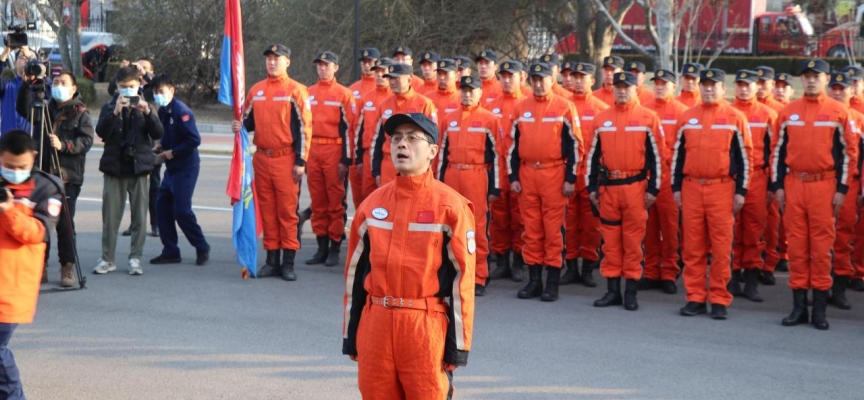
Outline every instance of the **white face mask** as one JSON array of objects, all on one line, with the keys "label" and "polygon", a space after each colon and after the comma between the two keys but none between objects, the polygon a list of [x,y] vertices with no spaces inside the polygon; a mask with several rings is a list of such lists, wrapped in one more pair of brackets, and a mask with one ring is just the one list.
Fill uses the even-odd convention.
[{"label": "white face mask", "polygon": [[51,92],[52,97],[58,102],[62,103],[67,101],[71,99],[73,95],[71,87],[61,86],[53,86]]},{"label": "white face mask", "polygon": [[169,104],[170,100],[168,99],[168,95],[164,94],[154,94],[154,101],[158,106],[163,107],[167,106]]},{"label": "white face mask", "polygon": [[137,96],[138,94],[138,89],[136,88],[120,88],[119,87],[118,92],[120,96],[129,97]]},{"label": "white face mask", "polygon": [[16,170],[8,169],[4,167],[0,166],[0,176],[5,180],[13,184],[19,184],[25,181],[30,178],[31,171],[27,170]]}]

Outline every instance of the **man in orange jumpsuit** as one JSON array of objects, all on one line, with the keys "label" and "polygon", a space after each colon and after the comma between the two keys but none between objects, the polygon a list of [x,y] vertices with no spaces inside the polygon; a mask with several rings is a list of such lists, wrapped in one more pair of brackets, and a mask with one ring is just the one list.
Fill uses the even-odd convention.
[{"label": "man in orange jumpsuit", "polygon": [[495,200],[500,194],[499,154],[497,150],[497,140],[501,133],[500,120],[491,112],[478,106],[482,92],[480,80],[469,76],[460,78],[461,108],[448,114],[440,122],[444,135],[440,152],[438,178],[464,196],[474,205],[475,215],[477,251],[475,290],[475,296],[485,296],[485,285],[489,276],[488,261],[489,252],[488,223],[489,203]]},{"label": "man in orange jumpsuit", "polygon": [[572,93],[574,89],[575,83],[575,76],[573,73],[576,67],[580,63],[573,61],[567,61],[563,63],[562,62],[560,74],[561,78],[561,87],[568,91]]},{"label": "man in orange jumpsuit", "polygon": [[603,59],[603,64],[601,68],[602,76],[602,86],[593,92],[593,95],[600,100],[607,104],[614,104],[615,100],[612,88],[612,84],[615,73],[623,71],[624,61],[621,57],[615,56],[608,56]]},{"label": "man in orange jumpsuit", "polygon": [[664,293],[671,294],[677,293],[676,281],[680,272],[679,261],[679,209],[673,198],[671,188],[671,156],[675,146],[677,126],[680,115],[689,108],[674,98],[676,87],[676,75],[672,71],[660,69],[654,72],[653,83],[654,101],[643,105],[655,112],[660,119],[664,132],[664,140],[662,152],[663,160],[661,187],[655,203],[649,210],[646,234],[644,242],[645,252],[645,263],[643,276],[639,286],[639,290],[661,289]]},{"label": "man in orange jumpsuit", "polygon": [[[555,301],[558,297],[558,287],[564,253],[563,229],[568,198],[574,194],[577,168],[584,150],[579,121],[574,105],[568,100],[552,92],[552,73],[548,64],[536,63],[530,67],[529,72],[534,95],[517,104],[513,113],[515,117],[512,128],[513,144],[508,155],[508,169],[511,191],[520,196],[519,202],[525,230],[523,256],[529,270],[529,283],[517,293],[519,298],[528,299],[540,296],[542,301]],[[542,272],[545,265],[547,272],[547,278],[545,291],[542,282]]]},{"label": "man in orange jumpsuit", "polygon": [[[770,160],[771,141],[776,129],[777,114],[774,110],[756,100],[758,74],[754,71],[746,70],[738,70],[735,76],[735,100],[731,105],[743,113],[747,118],[753,144],[751,181],[743,208],[736,219],[733,236],[733,270],[727,289],[734,296],[743,296],[754,302],[762,302],[763,298],[758,292],[759,277],[764,264],[762,256],[765,246],[763,238],[767,223],[768,209],[773,202],[768,202],[768,180]],[[741,281],[745,283],[743,290],[740,285]]]},{"label": "man in orange jumpsuit", "polygon": [[[831,252],[835,237],[835,219],[845,200],[853,166],[849,164],[857,155],[857,149],[846,144],[853,143],[855,134],[847,107],[825,95],[825,88],[828,83],[829,64],[821,59],[804,61],[801,78],[804,89],[804,97],[791,103],[778,114],[778,134],[772,154],[771,186],[784,221],[789,248],[789,285],[793,292],[793,312],[781,322],[785,327],[810,322],[819,330],[826,330],[830,327],[826,317],[828,291],[832,287],[831,269]],[[808,317],[807,292],[813,290],[812,321]]]},{"label": "man in orange jumpsuit", "polygon": [[[597,266],[599,258],[598,252],[600,245],[600,219],[593,213],[589,197],[587,182],[584,178],[586,163],[582,163],[576,176],[584,179],[577,179],[575,194],[570,197],[565,218],[566,233],[565,241],[567,271],[561,278],[561,284],[566,284],[580,282],[587,287],[596,287],[596,283],[593,277],[593,271]],[[573,81],[574,89],[573,95],[569,98],[574,104],[581,121],[583,139],[587,148],[593,142],[595,117],[610,106],[594,97],[591,91],[595,81],[595,66],[591,64],[574,62],[570,67],[572,71],[567,73]],[[582,259],[580,274],[579,258]]]},{"label": "man in orange jumpsuit", "polygon": [[[787,73],[778,73],[775,78],[775,86],[772,92],[773,99],[786,106],[790,103],[794,94],[794,88],[791,83],[792,79],[791,75]],[[842,72],[849,72],[848,68],[861,68],[856,66],[851,66],[843,68]],[[855,77],[851,73],[850,76]]]},{"label": "man in orange jumpsuit", "polygon": [[443,59],[438,62],[436,71],[437,75],[437,91],[430,93],[427,95],[434,103],[438,113],[438,122],[442,121],[446,114],[457,110],[460,106],[461,100],[459,89],[457,89],[459,78],[456,63],[451,59]]},{"label": "man in orange jumpsuit", "polygon": [[463,76],[471,76],[473,71],[473,66],[472,62],[470,58],[465,56],[454,56],[453,59],[457,66],[459,74],[459,79]]},{"label": "man in orange jumpsuit", "polygon": [[756,96],[759,102],[770,107],[779,113],[785,105],[774,99],[773,94],[775,86],[775,72],[773,68],[765,66],[758,66],[753,70],[757,72],[759,79],[757,83],[757,91]]},{"label": "man in orange jumpsuit", "polygon": [[415,88],[415,90],[422,88],[425,83],[423,79],[413,74],[413,53],[411,49],[405,46],[397,46],[393,51],[392,56],[394,64],[403,64],[411,67],[411,86]]},{"label": "man in orange jumpsuit", "polygon": [[[305,172],[312,136],[312,117],[307,88],[289,77],[287,71],[290,61],[290,48],[277,44],[268,47],[264,53],[268,77],[251,88],[247,97],[245,107],[247,115],[242,123],[249,132],[254,132],[253,143],[256,147],[253,163],[257,205],[263,218],[263,244],[267,254],[265,265],[259,270],[258,277],[281,276],[284,280],[293,281],[297,279],[294,269],[294,259],[299,248],[297,212],[301,180]],[[239,133],[241,121],[234,121],[231,129]],[[282,249],[282,259],[280,263],[280,249]]]},{"label": "man in orange jumpsuit", "polygon": [[[373,69],[377,61],[380,57],[380,52],[375,48],[362,48],[360,52],[361,79],[354,83],[349,88],[358,106],[358,118],[364,103],[360,101],[364,95],[376,89],[376,78]],[[357,167],[357,163],[353,162],[349,169],[349,181],[352,197],[352,202],[355,208],[360,204],[365,197],[363,194],[363,176],[361,172]],[[349,154],[352,158],[356,152],[355,143],[355,137],[356,127],[353,125],[349,133]]]},{"label": "man in orange jumpsuit", "polygon": [[482,82],[483,97],[481,99],[480,106],[488,109],[488,105],[496,99],[501,96],[502,92],[500,83],[496,77],[497,65],[499,58],[496,52],[489,50],[485,50],[478,53],[474,60],[477,64],[477,68],[478,76]]},{"label": "man in orange jumpsuit", "polygon": [[339,261],[341,243],[347,218],[346,192],[348,167],[351,165],[348,133],[356,115],[356,105],[352,94],[349,89],[339,84],[334,77],[339,68],[337,55],[329,51],[324,51],[316,57],[315,62],[319,79],[317,83],[308,89],[313,121],[311,145],[308,161],[307,172],[312,211],[311,224],[317,240],[318,248],[315,254],[305,262],[309,266],[323,263],[327,266],[336,266]]},{"label": "man in orange jumpsuit", "polygon": [[33,169],[38,148],[29,134],[21,130],[9,130],[0,139],[0,191],[3,199],[0,203],[0,396],[4,399],[25,399],[15,359],[8,346],[17,325],[31,323],[35,314],[46,249],[50,234],[55,228],[62,206],[61,200],[63,184],[58,178]]},{"label": "man in orange jumpsuit", "polygon": [[376,80],[376,88],[362,97],[359,103],[358,116],[354,125],[354,163],[362,178],[362,194],[359,200],[355,198],[355,209],[378,187],[374,178],[371,173],[370,149],[372,144],[372,139],[377,131],[379,122],[378,118],[379,108],[383,101],[392,95],[389,82],[384,76],[393,63],[391,58],[382,58],[377,60],[373,70]]},{"label": "man in orange jumpsuit", "polygon": [[421,94],[430,98],[439,88],[437,77],[437,71],[438,63],[441,59],[437,53],[429,51],[421,53],[420,64],[420,68],[423,80],[423,86],[415,89]]},{"label": "man in orange jumpsuit", "polygon": [[393,95],[384,100],[378,108],[376,119],[378,123],[375,132],[364,132],[364,134],[373,134],[370,151],[371,167],[372,176],[379,187],[395,179],[397,172],[390,158],[390,146],[385,145],[384,125],[391,116],[402,113],[422,113],[437,123],[437,113],[433,101],[415,92],[411,84],[412,70],[411,66],[396,63],[388,68],[388,72],[385,76],[389,82]]},{"label": "man in orange jumpsuit", "polygon": [[[855,232],[853,241],[854,247],[852,258],[856,271],[854,277],[849,283],[848,288],[855,291],[864,291],[864,259],[864,218],[859,218],[855,228]],[[852,89],[852,97],[850,101],[850,108],[858,112],[864,114],[864,69],[858,66],[847,66],[841,70],[847,73],[853,82]],[[863,157],[859,149],[859,164]],[[863,127],[858,126],[859,130]],[[861,169],[859,165],[859,173]]]},{"label": "man in orange jumpsuit", "polygon": [[[599,113],[594,124],[595,132],[588,156],[585,174],[591,201],[599,210],[600,228],[604,243],[603,248],[604,256],[600,268],[601,275],[607,279],[607,293],[593,303],[596,308],[623,304],[626,310],[638,310],[637,285],[642,275],[643,252],[642,245],[648,217],[647,211],[656,200],[662,181],[662,156],[664,135],[659,118],[653,111],[640,105],[637,95],[638,79],[635,74],[628,72],[615,73],[613,84],[616,100],[615,105]],[[621,277],[626,280],[623,299],[621,292]]]},{"label": "man in orange jumpsuit", "polygon": [[573,94],[559,84],[559,77],[561,69],[560,60],[560,56],[557,54],[551,53],[553,54],[546,54],[540,57],[540,62],[549,64],[552,72],[553,82],[553,93],[554,93],[563,97],[568,98]]},{"label": "man in orange jumpsuit", "polygon": [[[682,65],[681,84],[681,91],[676,100],[684,104],[689,108],[693,107],[701,103],[701,96],[699,92],[699,79],[702,69],[704,69],[703,65],[699,63],[686,63]],[[674,132],[670,132],[669,134],[674,136]]]},{"label": "man in orange jumpsuit", "polygon": [[453,395],[452,374],[457,367],[466,365],[472,341],[474,314],[475,253],[477,249],[473,205],[450,187],[434,179],[430,166],[438,151],[438,133],[436,123],[422,113],[393,115],[383,126],[389,136],[392,159],[400,175],[371,195],[356,212],[349,236],[349,255],[345,271],[345,293],[343,299],[343,353],[358,363],[358,382],[362,398],[370,400],[413,399],[446,399]]},{"label": "man in orange jumpsuit", "polygon": [[644,84],[647,78],[646,75],[646,67],[644,63],[640,62],[628,62],[626,70],[630,72],[636,76],[638,85],[637,88],[637,97],[642,105],[649,104],[654,101],[654,96],[652,91],[645,88]]},{"label": "man in orange jumpsuit", "polygon": [[[727,309],[733,298],[726,288],[730,277],[734,218],[744,204],[751,177],[751,157],[752,147],[746,117],[725,102],[725,72],[717,69],[705,69],[700,76],[700,92],[702,104],[683,113],[679,119],[675,149],[672,164],[672,194],[682,210],[683,246],[682,256],[684,263],[683,279],[687,296],[687,303],[680,311],[681,315],[690,316],[707,313],[706,300],[712,305],[711,318],[721,320],[727,318]],[[709,275],[707,257],[709,253],[713,256]]]},{"label": "man in orange jumpsuit", "polygon": [[[498,73],[502,88],[502,95],[489,105],[493,114],[500,119],[501,132],[496,139],[498,146],[500,176],[499,181],[500,196],[491,203],[490,248],[491,252],[496,255],[496,269],[490,273],[490,279],[496,279],[509,277],[515,282],[522,282],[524,278],[524,260],[522,254],[524,243],[522,237],[524,231],[519,206],[518,195],[510,191],[506,155],[512,145],[513,139],[511,133],[513,122],[518,116],[514,115],[515,106],[525,98],[521,90],[523,79],[523,67],[521,63],[510,60],[506,60],[500,64]],[[513,256],[512,263],[510,259],[511,251]]]}]

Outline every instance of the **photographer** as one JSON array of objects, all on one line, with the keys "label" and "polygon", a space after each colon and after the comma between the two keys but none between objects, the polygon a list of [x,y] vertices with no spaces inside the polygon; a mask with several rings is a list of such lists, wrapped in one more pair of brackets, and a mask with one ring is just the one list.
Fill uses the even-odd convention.
[{"label": "photographer", "polygon": [[62,184],[58,179],[37,170],[32,172],[36,153],[35,144],[27,133],[21,130],[11,130],[0,139],[0,398],[24,399],[24,395],[14,357],[7,347],[18,324],[28,324],[32,322],[35,313],[39,290],[39,283],[47,240],[61,211]]},{"label": "photographer", "polygon": [[[94,137],[94,129],[89,113],[77,89],[77,80],[71,72],[63,71],[54,79],[50,88],[51,98],[47,103],[47,126],[52,127],[46,132],[41,132],[39,127],[34,127],[33,135],[37,143],[44,140],[44,144],[36,147],[41,149],[43,171],[59,176],[63,181],[70,217],[74,220],[77,199],[80,193],[83,182],[86,159],[86,154],[92,146]],[[73,277],[74,257],[73,226],[68,226],[66,216],[62,214],[57,227],[58,256],[61,267],[61,287],[72,287],[76,283]],[[18,95],[17,108],[18,113],[30,121],[32,110],[39,110],[34,103],[34,89],[47,91],[47,84],[42,89],[30,80],[25,80]],[[56,172],[51,161],[55,154],[58,158],[60,170]],[[47,281],[47,272],[43,276],[43,283]],[[50,251],[46,251],[46,270],[48,255]]]},{"label": "photographer", "polygon": [[[16,111],[16,103],[19,90],[23,82],[25,68],[31,60],[36,60],[36,55],[26,46],[22,46],[18,55],[14,62],[14,67],[15,77],[11,79],[0,79],[0,118],[0,134],[7,132],[14,129],[21,129],[29,132],[29,125],[24,117],[19,116]],[[14,49],[10,47],[6,47],[0,57],[0,62],[4,65],[3,69],[8,68],[7,61],[10,54]]]},{"label": "photographer", "polygon": [[155,111],[147,102],[138,95],[140,87],[138,72],[133,66],[119,69],[116,78],[119,93],[102,108],[96,130],[97,135],[104,140],[104,151],[100,163],[100,170],[104,176],[102,218],[103,222],[102,239],[102,258],[93,273],[104,274],[116,270],[115,257],[117,234],[124,211],[128,192],[132,219],[132,244],[129,259],[129,275],[143,275],[140,263],[145,240],[144,223],[148,205],[149,175],[154,169],[156,158],[151,141],[161,139],[164,131]]}]

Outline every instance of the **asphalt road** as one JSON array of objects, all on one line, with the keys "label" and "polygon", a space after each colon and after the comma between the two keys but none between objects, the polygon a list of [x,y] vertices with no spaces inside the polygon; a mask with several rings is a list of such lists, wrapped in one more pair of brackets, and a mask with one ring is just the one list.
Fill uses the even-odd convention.
[{"label": "asphalt road", "polygon": [[[129,241],[123,237],[118,244],[118,272],[99,276],[90,273],[100,255],[100,206],[102,177],[97,168],[100,150],[90,153],[77,219],[80,257],[88,280],[88,290],[42,295],[34,324],[19,327],[12,342],[28,399],[357,399],[356,365],[341,355],[342,269],[301,264],[313,251],[314,240],[307,231],[299,256],[298,282],[289,283],[278,279],[242,280],[231,242],[231,215],[224,189],[229,159],[223,156],[206,156],[194,200],[197,214],[213,250],[209,266],[194,266],[194,249],[181,239],[184,264],[153,267],[144,262],[144,276],[132,277],[125,272]],[[864,398],[864,293],[850,293],[854,311],[829,310],[830,331],[822,332],[808,326],[785,328],[778,323],[790,310],[791,297],[786,274],[778,274],[778,286],[761,288],[767,302],[759,304],[736,298],[727,321],[714,321],[706,317],[684,318],[677,311],[685,303],[683,292],[670,297],[659,292],[639,293],[640,310],[630,313],[619,307],[598,310],[591,305],[606,287],[564,286],[558,303],[520,300],[515,296],[519,283],[493,281],[486,297],[478,298],[474,345],[468,365],[455,373],[458,399],[841,399]],[[145,260],[160,254],[160,241],[147,237]],[[53,254],[48,287],[57,285],[60,275]],[[309,204],[305,189],[301,205]]]}]

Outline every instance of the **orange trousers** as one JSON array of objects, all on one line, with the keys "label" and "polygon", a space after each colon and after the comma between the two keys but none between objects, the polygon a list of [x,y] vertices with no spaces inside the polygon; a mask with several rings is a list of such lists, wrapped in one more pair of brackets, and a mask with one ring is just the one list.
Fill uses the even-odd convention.
[{"label": "orange trousers", "polygon": [[359,389],[364,400],[393,400],[398,399],[439,400],[446,399],[451,389],[451,375],[445,372],[442,365],[448,322],[446,314],[441,312],[418,310],[403,308],[386,308],[374,305],[369,301],[363,311],[357,331],[358,375]]},{"label": "orange trousers", "polygon": [[364,199],[367,197],[378,188],[372,175],[371,170],[371,161],[368,150],[364,153],[362,165],[359,166],[358,171],[362,178],[362,193]]},{"label": "orange trousers", "polygon": [[351,165],[349,168],[349,176],[348,176],[352,198],[352,202],[355,210],[356,210],[365,198],[363,190],[363,177],[360,170],[359,171],[356,165]]},{"label": "orange trousers", "polygon": [[654,280],[677,280],[680,269],[678,265],[679,227],[679,217],[680,211],[674,200],[668,168],[662,172],[664,181],[654,204],[649,211],[646,234],[644,242],[645,256],[644,278]]},{"label": "orange trousers", "polygon": [[326,236],[338,243],[343,237],[347,215],[346,210],[347,206],[346,199],[346,181],[339,178],[338,169],[342,154],[342,144],[326,144],[312,143],[307,163],[307,183],[310,193],[312,214],[311,221],[312,230],[316,236]]},{"label": "orange trousers", "polygon": [[466,169],[448,168],[444,175],[444,182],[474,204],[475,220],[476,254],[475,283],[485,285],[489,275],[488,264],[489,247],[488,226],[488,214],[489,210],[488,201],[488,169]]},{"label": "orange trousers", "polygon": [[519,205],[519,195],[510,192],[507,181],[503,181],[501,191],[500,197],[491,203],[490,244],[491,252],[498,254],[502,254],[512,249],[516,253],[522,253],[523,243],[522,237],[524,230]]},{"label": "orange trousers", "polygon": [[745,199],[745,204],[736,217],[735,221],[733,239],[733,270],[750,269],[762,269],[763,263],[762,253],[766,246],[763,237],[767,223],[768,208],[767,197],[768,178],[764,170],[755,170],[751,176],[751,181]]},{"label": "orange trousers", "polygon": [[519,197],[519,203],[525,231],[523,237],[524,242],[523,251],[523,257],[526,265],[537,265],[561,268],[563,263],[565,214],[568,200],[563,194],[562,190],[565,179],[564,165],[547,168],[536,169],[524,164],[520,169],[519,173],[522,192]]},{"label": "orange trousers", "polygon": [[566,259],[571,260],[581,258],[587,261],[597,261],[601,239],[599,218],[593,215],[586,185],[584,179],[577,179],[576,193],[570,197],[565,218],[566,233],[565,237]]},{"label": "orange trousers", "polygon": [[827,290],[832,287],[831,268],[831,252],[835,239],[835,232],[832,201],[836,191],[836,178],[813,182],[804,182],[791,174],[785,178],[786,205],[783,217],[788,241],[789,269],[789,285],[791,289],[804,289]]},{"label": "orange trousers", "polygon": [[785,234],[781,235],[781,219],[776,201],[772,201],[768,206],[767,211],[766,226],[764,234],[765,244],[765,264],[762,270],[773,272],[778,262],[782,259],[787,259],[786,252]]},{"label": "orange trousers", "polygon": [[838,276],[855,277],[856,270],[852,263],[853,241],[855,230],[858,220],[858,215],[857,194],[860,193],[860,179],[850,179],[848,194],[844,199],[844,203],[836,220],[835,231],[835,240],[833,246],[834,257],[833,262],[834,274]]},{"label": "orange trousers", "polygon": [[293,178],[293,170],[295,162],[294,152],[281,157],[271,158],[256,152],[253,157],[254,176],[256,192],[256,204],[260,211],[263,228],[263,243],[265,250],[277,250],[281,249],[300,250],[300,244],[298,238],[297,224],[299,219],[297,215],[300,190],[299,182],[295,182]]},{"label": "orange trousers", "polygon": [[600,216],[600,229],[603,241],[603,252],[604,256],[600,266],[600,274],[606,278],[616,278],[623,277],[629,280],[641,280],[643,256],[642,243],[645,236],[648,214],[645,205],[645,197],[647,181],[641,181],[630,184],[614,186],[601,186],[599,190]]},{"label": "orange trousers", "polygon": [[[734,221],[733,208],[733,198],[735,190],[735,181],[729,178],[722,182],[705,185],[685,178],[682,187],[682,223],[683,235],[686,239],[683,244],[682,256],[685,267],[682,274],[688,302],[708,303],[729,306],[732,301],[732,295],[725,289],[731,277],[731,257]],[[708,253],[712,254],[712,263],[709,270],[707,259]]]},{"label": "orange trousers", "polygon": [[[859,217],[855,226],[853,242],[854,242],[854,247],[852,255],[852,259],[855,270],[854,278],[859,279],[864,277],[864,218]],[[851,189],[849,193],[847,197],[852,195]]]}]

